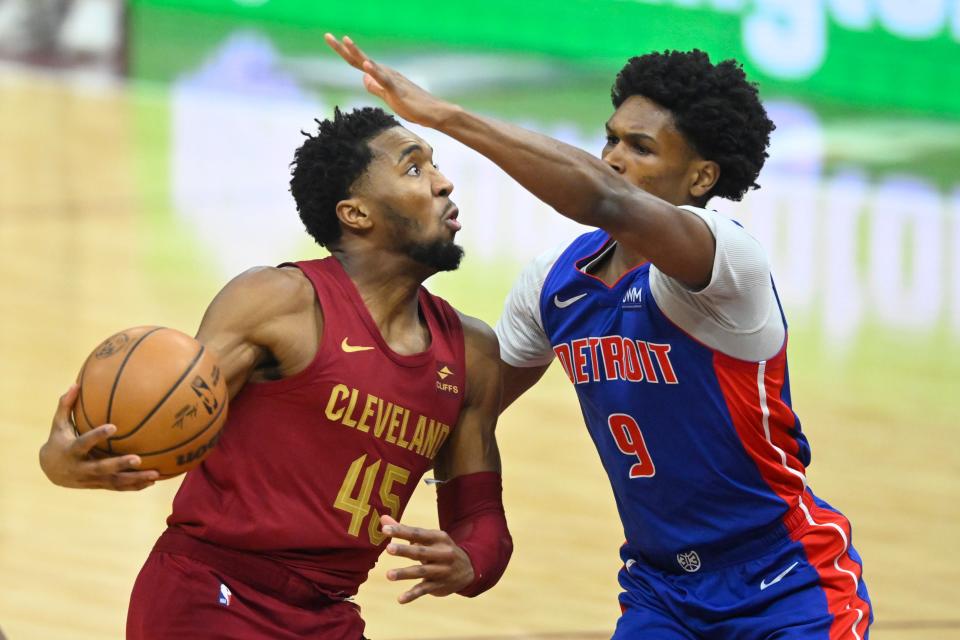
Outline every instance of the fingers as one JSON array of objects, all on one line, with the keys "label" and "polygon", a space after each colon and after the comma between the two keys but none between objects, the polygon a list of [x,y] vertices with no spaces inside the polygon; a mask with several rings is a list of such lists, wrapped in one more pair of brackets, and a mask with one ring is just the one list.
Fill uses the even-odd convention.
[{"label": "fingers", "polygon": [[107,441],[116,431],[116,426],[110,424],[106,424],[95,428],[77,437],[73,442],[71,446],[72,453],[78,457],[86,457],[94,447]]},{"label": "fingers", "polygon": [[382,85],[369,74],[365,74],[363,77],[363,83],[366,90],[370,93],[382,99],[386,100],[386,91]]},{"label": "fingers", "polygon": [[151,486],[159,479],[159,475],[156,471],[121,472],[110,477],[108,488],[119,491],[138,491]]},{"label": "fingers", "polygon": [[401,594],[397,599],[400,604],[406,604],[415,600],[425,595],[432,593],[438,589],[441,585],[437,583],[425,581],[416,585],[409,590]]},{"label": "fingers", "polygon": [[337,54],[353,67],[362,70],[364,62],[370,60],[355,44],[350,38],[345,36],[342,41],[339,40],[329,32],[323,36],[326,42]]},{"label": "fingers", "polygon": [[360,49],[349,36],[344,36],[341,41],[331,34],[327,33],[323,36],[327,44],[343,59],[353,67],[365,72],[363,80],[365,88],[371,93],[381,98],[385,97],[385,84],[388,82],[383,69]]},{"label": "fingers", "polygon": [[439,530],[425,529],[403,525],[390,516],[385,515],[379,518],[384,534],[414,542],[409,545],[392,542],[387,545],[386,550],[391,555],[408,558],[419,563],[406,567],[388,570],[386,576],[389,581],[406,580],[422,580],[397,598],[399,603],[406,604],[428,594],[439,596],[448,595],[463,587],[472,580],[473,573],[467,557],[455,544],[448,534]]},{"label": "fingers", "polygon": [[78,395],[79,385],[74,384],[60,397],[53,421],[52,430],[66,426],[72,425],[70,416]]},{"label": "fingers", "polygon": [[102,488],[120,491],[139,490],[153,485],[159,478],[159,473],[155,470],[140,471],[135,469],[140,463],[139,459],[130,460],[136,456],[125,456],[121,457],[109,458],[93,462],[83,463],[83,468],[81,474],[83,487],[92,488]]},{"label": "fingers", "polygon": [[150,474],[157,474],[156,470],[147,470],[140,472],[139,467],[142,462],[138,456],[134,455],[127,455],[104,458],[99,460],[84,463],[88,468],[88,472],[96,476],[107,476],[124,472],[134,472]]},{"label": "fingers", "polygon": [[409,526],[398,523],[394,520],[392,524],[385,524],[382,529],[383,533],[391,537],[401,538],[410,542],[429,545],[449,541],[449,537],[444,531]]},{"label": "fingers", "polygon": [[[444,545],[429,547],[417,545],[405,545],[392,543],[387,546],[387,552],[391,555],[408,558],[426,564],[440,564],[449,565],[454,559],[452,546]],[[392,570],[387,574],[395,573],[398,577],[389,579],[408,579],[421,577],[426,574],[402,570]]]},{"label": "fingers", "polygon": [[372,59],[359,48],[349,36],[344,36],[343,43],[354,58],[361,61],[361,63],[365,61],[373,65]]},{"label": "fingers", "polygon": [[359,68],[358,63],[355,62],[342,44],[330,33],[327,33],[323,36],[326,42],[340,57],[353,66]]},{"label": "fingers", "polygon": [[399,525],[399,522],[394,519],[393,517],[388,514],[380,515],[380,522],[382,528],[387,526],[394,525]]}]

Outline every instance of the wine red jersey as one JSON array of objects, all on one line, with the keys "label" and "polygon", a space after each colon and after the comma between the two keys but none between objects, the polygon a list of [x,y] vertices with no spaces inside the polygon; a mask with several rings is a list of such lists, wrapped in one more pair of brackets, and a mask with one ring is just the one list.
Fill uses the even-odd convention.
[{"label": "wine red jersey", "polygon": [[188,473],[175,499],[168,524],[197,538],[233,549],[255,552],[279,561],[331,592],[352,596],[366,577],[386,543],[378,528],[381,513],[400,517],[413,491],[457,423],[466,387],[463,329],[454,308],[422,287],[419,294],[420,311],[429,328],[432,343],[426,351],[412,355],[398,355],[387,345],[353,283],[335,258],[295,263],[312,282],[323,313],[324,327],[315,358],[303,372],[282,380],[246,385],[231,402],[230,414],[217,448],[199,467]]}]

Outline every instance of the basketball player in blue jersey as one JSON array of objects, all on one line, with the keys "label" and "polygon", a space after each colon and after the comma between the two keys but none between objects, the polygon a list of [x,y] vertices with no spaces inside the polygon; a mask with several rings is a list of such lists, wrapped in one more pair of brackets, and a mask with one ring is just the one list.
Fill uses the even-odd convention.
[{"label": "basketball player in blue jersey", "polygon": [[349,63],[364,72],[364,85],[405,119],[436,129],[489,157],[528,190],[567,217],[598,229],[536,259],[519,277],[498,324],[506,406],[537,381],[556,357],[578,394],[586,424],[609,477],[624,528],[621,610],[614,638],[866,639],[873,614],[847,518],[812,493],[804,476],[811,452],[791,406],[786,357],[787,329],[763,248],[737,223],[704,208],[713,196],[737,200],[756,184],[773,126],[740,66],[732,59],[714,65],[701,51],[654,53],[630,59],[617,77],[612,92],[614,112],[606,123],[607,141],[600,159],[560,141],[474,114],[431,95],[395,71],[371,61],[350,39],[327,36],[327,43]]}]

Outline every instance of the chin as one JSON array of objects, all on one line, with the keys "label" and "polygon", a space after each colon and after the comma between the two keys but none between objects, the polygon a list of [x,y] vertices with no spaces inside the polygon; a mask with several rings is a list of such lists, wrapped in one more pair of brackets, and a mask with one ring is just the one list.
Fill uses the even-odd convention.
[{"label": "chin", "polygon": [[405,247],[408,255],[417,262],[437,271],[453,271],[458,268],[464,255],[464,249],[450,240],[440,239],[436,241],[412,243]]}]

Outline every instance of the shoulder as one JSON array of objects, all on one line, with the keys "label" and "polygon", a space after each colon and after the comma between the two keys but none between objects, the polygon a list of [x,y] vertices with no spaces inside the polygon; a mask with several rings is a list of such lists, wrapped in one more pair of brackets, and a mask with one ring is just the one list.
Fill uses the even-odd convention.
[{"label": "shoulder", "polygon": [[256,266],[245,271],[234,278],[228,285],[243,288],[252,293],[260,293],[283,294],[301,297],[312,292],[312,286],[308,278],[300,269],[290,266],[282,267]]},{"label": "shoulder", "polygon": [[318,320],[316,299],[309,279],[297,268],[255,267],[240,274],[227,283],[216,296],[205,313],[202,328],[215,327],[256,338],[259,342],[265,340],[265,333],[275,328],[276,339],[281,339],[280,335],[291,322],[296,323],[310,319]]},{"label": "shoulder", "polygon": [[499,341],[496,334],[486,322],[457,311],[463,328],[465,348],[466,386],[465,405],[480,408],[485,408],[495,412],[499,405],[501,386]]},{"label": "shoulder", "polygon": [[543,287],[548,276],[561,256],[579,240],[572,242],[567,242],[554,246],[540,254],[528,263],[521,271],[511,291],[511,297],[515,299],[519,297],[533,301],[537,299]]},{"label": "shoulder", "polygon": [[463,330],[467,361],[482,359],[494,359],[499,360],[499,345],[497,336],[493,329],[484,321],[457,311]]},{"label": "shoulder", "polygon": [[744,227],[733,219],[716,211],[685,205],[677,208],[696,216],[702,220],[710,230],[718,244],[732,242],[740,246],[747,246],[752,248],[752,253],[765,257],[765,252],[760,242],[753,237]]},{"label": "shoulder", "polygon": [[218,297],[225,296],[237,304],[252,311],[256,311],[258,315],[283,315],[300,311],[313,306],[315,295],[311,282],[303,272],[294,267],[276,267],[258,266],[247,270],[232,279],[224,288]]}]

